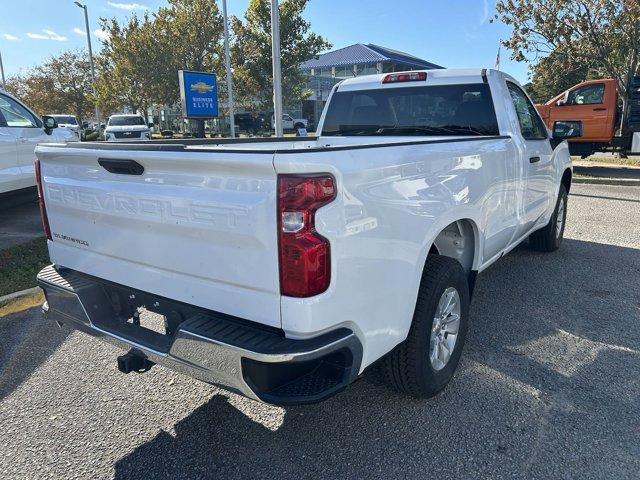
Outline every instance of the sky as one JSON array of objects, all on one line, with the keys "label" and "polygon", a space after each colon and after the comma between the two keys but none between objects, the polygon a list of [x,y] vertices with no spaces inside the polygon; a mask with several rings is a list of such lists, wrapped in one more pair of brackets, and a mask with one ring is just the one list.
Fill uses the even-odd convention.
[{"label": "sky", "polygon": [[[500,38],[509,38],[510,29],[499,22],[489,23],[490,18],[495,14],[495,0],[311,0],[304,15],[310,23],[313,31],[325,37],[336,49],[356,43],[372,43],[406,52],[445,67],[494,67]],[[0,47],[6,76],[27,72],[32,67],[66,50],[87,48],[83,12],[72,0],[2,0],[0,20]],[[93,49],[100,50],[99,17],[125,19],[133,13],[141,14],[147,9],[153,12],[160,6],[166,4],[166,0],[84,0],[88,7]],[[527,64],[509,60],[510,52],[503,48],[501,52],[501,69],[525,84],[528,77]],[[249,0],[227,0],[230,15],[243,16]]]}]

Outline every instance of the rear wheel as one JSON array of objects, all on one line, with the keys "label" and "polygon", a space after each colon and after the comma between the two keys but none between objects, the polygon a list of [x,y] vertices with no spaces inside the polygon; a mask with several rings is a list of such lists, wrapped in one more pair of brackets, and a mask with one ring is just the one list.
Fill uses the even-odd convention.
[{"label": "rear wheel", "polygon": [[294,126],[294,130],[297,130],[305,128],[304,125],[305,124],[300,123],[296,123]]},{"label": "rear wheel", "polygon": [[565,226],[567,209],[568,196],[565,186],[561,185],[555,209],[548,224],[543,228],[531,234],[529,238],[530,246],[535,250],[543,252],[551,252],[557,250],[562,243]]},{"label": "rear wheel", "polygon": [[461,355],[467,332],[469,301],[469,290],[466,274],[460,263],[453,259],[433,254],[429,256],[424,270],[413,320],[407,339],[393,350],[384,360],[383,369],[390,384],[401,392],[412,396],[426,398],[436,394],[446,386],[453,376]]}]

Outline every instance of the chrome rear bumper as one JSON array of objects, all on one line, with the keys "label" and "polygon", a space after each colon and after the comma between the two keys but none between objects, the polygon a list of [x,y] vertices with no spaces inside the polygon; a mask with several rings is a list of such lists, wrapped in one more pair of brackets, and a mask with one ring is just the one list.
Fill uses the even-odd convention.
[{"label": "chrome rear bumper", "polygon": [[[208,383],[222,386],[251,398],[269,403],[285,405],[318,402],[336,393],[356,378],[362,357],[362,345],[354,333],[344,327],[310,339],[299,340],[287,339],[281,331],[219,313],[204,310],[115,284],[64,268],[48,266],[38,274],[38,283],[44,290],[47,300],[42,310],[50,318],[125,349],[134,349],[136,353],[151,361]],[[140,306],[178,318],[175,328],[165,334],[158,333],[128,322],[126,313]]]}]

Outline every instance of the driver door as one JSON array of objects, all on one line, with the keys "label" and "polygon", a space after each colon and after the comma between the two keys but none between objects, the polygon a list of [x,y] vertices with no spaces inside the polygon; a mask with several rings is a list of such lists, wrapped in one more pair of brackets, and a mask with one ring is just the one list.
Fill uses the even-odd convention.
[{"label": "driver door", "polygon": [[17,157],[17,142],[15,137],[4,121],[1,109],[0,111],[0,193],[22,188],[21,184],[19,184],[20,171],[18,166]]},{"label": "driver door", "polygon": [[521,135],[520,146],[523,177],[525,188],[520,223],[515,238],[519,238],[532,230],[535,226],[545,215],[555,201],[554,174],[553,154],[546,127],[532,103],[521,88],[514,83],[506,82],[518,120]]},{"label": "driver door", "polygon": [[38,143],[49,141],[51,137],[45,133],[41,123],[32,113],[17,101],[7,96],[0,95],[0,109],[4,117],[7,128],[6,129],[15,139],[17,147],[17,161],[20,182],[25,187],[31,186],[35,184],[34,162],[36,158],[35,153],[35,148]]},{"label": "driver door", "polygon": [[605,83],[592,83],[576,87],[568,92],[565,102],[559,105],[554,105],[552,117],[555,120],[582,120],[583,132],[582,138],[594,141],[609,141],[612,134],[615,113],[615,109],[606,108],[605,99]]}]

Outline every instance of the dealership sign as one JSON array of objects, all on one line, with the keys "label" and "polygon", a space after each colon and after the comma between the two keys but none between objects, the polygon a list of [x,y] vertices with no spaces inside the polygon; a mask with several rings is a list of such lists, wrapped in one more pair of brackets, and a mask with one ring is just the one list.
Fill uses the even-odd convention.
[{"label": "dealership sign", "polygon": [[212,73],[197,72],[182,70],[178,70],[180,92],[183,114],[186,118],[213,118],[218,116],[217,80],[216,75]]}]

